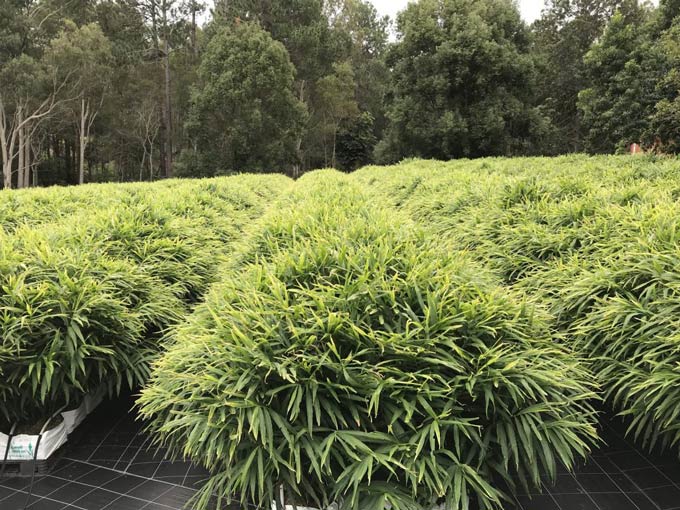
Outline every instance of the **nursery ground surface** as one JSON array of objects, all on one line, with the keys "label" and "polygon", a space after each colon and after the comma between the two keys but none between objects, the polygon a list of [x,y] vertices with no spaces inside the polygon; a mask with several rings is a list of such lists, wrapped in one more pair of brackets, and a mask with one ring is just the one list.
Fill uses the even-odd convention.
[{"label": "nursery ground surface", "polygon": [[[125,397],[112,401],[104,402],[69,439],[69,443],[57,454],[60,458],[47,476],[36,476],[28,508],[32,510],[179,510],[184,508],[206,476],[202,469],[188,462],[174,461],[167,458],[164,450],[149,446],[149,439],[135,413],[130,411],[134,400],[130,397]],[[26,504],[30,478],[0,478],[0,510],[22,510]]]},{"label": "nursery ground surface", "polygon": [[[132,408],[132,398],[126,397],[102,405],[78,430],[49,475],[36,477],[28,508],[32,510],[179,510],[191,507],[186,505],[204,481],[206,474],[202,469],[189,463],[166,459],[164,450],[148,446],[149,438]],[[640,450],[623,438],[620,427],[614,421],[603,424],[603,436],[607,444],[595,452],[587,464],[579,466],[574,474],[558,473],[556,484],[545,483],[543,493],[519,496],[515,510],[680,510],[680,465],[674,456],[650,455]],[[0,510],[23,510],[26,501],[30,479],[24,478],[0,479]]]}]

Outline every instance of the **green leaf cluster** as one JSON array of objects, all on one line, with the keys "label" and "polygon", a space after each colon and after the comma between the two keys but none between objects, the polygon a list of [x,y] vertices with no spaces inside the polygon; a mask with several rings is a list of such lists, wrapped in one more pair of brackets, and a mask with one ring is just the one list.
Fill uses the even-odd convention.
[{"label": "green leaf cluster", "polygon": [[153,375],[140,400],[142,415],[150,418],[154,436],[176,454],[200,461],[211,470],[211,477],[196,502],[196,508],[207,508],[214,493],[222,506],[234,498],[269,507],[283,485],[287,504],[324,508],[334,501],[344,509],[423,509],[439,504],[448,509],[497,509],[517,485],[540,486],[540,473],[554,474],[558,465],[572,466],[595,442],[592,378],[569,348],[552,341],[544,314],[515,294],[498,286],[494,277],[458,249],[446,250],[425,235],[426,231],[369,193],[353,178],[327,171],[305,175],[253,229],[248,240],[193,315],[174,330],[169,350],[154,364]]},{"label": "green leaf cluster", "polygon": [[168,182],[157,185],[89,186],[71,190],[52,189],[4,193],[0,199],[8,226],[0,235],[0,425],[38,420],[66,404],[77,405],[86,394],[104,386],[112,393],[142,384],[148,377],[150,364],[160,349],[160,339],[168,327],[178,322],[203,295],[241,231],[263,212],[271,198],[287,187],[287,178],[232,177],[218,180],[190,183]]},{"label": "green leaf cluster", "polygon": [[492,269],[507,286],[522,290],[549,308],[553,315],[553,335],[587,359],[600,384],[609,407],[625,418],[631,434],[645,447],[679,448],[680,366],[678,343],[679,262],[678,203],[680,184],[676,159],[571,156],[553,159],[488,160],[449,162],[407,162],[398,168],[365,168],[356,175],[370,193],[385,198],[425,227],[443,242],[467,249],[480,262]]}]

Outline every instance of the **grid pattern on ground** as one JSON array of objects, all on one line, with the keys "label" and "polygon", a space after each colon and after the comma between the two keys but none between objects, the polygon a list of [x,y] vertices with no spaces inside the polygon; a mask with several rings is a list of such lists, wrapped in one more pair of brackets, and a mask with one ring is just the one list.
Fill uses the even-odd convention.
[{"label": "grid pattern on ground", "polygon": [[82,424],[59,454],[60,458],[46,476],[35,476],[32,493],[29,499],[30,478],[0,478],[0,510],[113,510],[184,510],[208,475],[204,470],[188,462],[169,459],[164,449],[152,446],[142,425],[130,411],[133,400],[127,398],[105,403]]},{"label": "grid pattern on ground", "polygon": [[544,482],[542,493],[519,495],[517,508],[524,510],[680,510],[680,462],[676,456],[669,454],[651,454],[642,451],[623,435],[622,426],[612,421],[604,423],[602,434],[606,444],[594,453],[587,463],[579,466],[573,474],[564,471],[558,474],[555,483]]},{"label": "grid pattern on ground", "polygon": [[[53,469],[45,476],[36,476],[32,497],[28,498],[30,478],[0,478],[0,510],[23,510],[27,501],[29,510],[182,510],[190,508],[189,502],[208,476],[204,470],[188,462],[169,459],[165,450],[151,445],[142,425],[131,411],[133,399],[126,398],[104,403],[72,436]],[[620,426],[608,420],[604,426],[603,435],[606,445],[596,451],[587,463],[578,467],[575,473],[559,472],[555,483],[544,482],[542,490],[518,496],[515,510],[680,510],[680,461],[673,455],[647,454],[625,439]]]}]

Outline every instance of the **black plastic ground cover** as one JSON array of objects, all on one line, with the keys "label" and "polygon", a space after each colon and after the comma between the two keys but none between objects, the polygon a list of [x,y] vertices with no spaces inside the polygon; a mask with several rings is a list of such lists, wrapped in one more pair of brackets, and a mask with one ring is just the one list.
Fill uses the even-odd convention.
[{"label": "black plastic ground cover", "polygon": [[[132,410],[132,398],[125,398],[103,403],[69,439],[48,475],[37,475],[28,507],[32,510],[183,510],[205,480],[207,473],[202,469],[187,462],[169,460],[164,450],[150,446],[148,436]],[[643,452],[623,437],[622,426],[615,422],[605,421],[602,432],[606,445],[596,451],[587,463],[578,467],[575,475],[563,472],[558,475],[556,484],[544,483],[543,491],[520,496],[514,509],[509,505],[507,510],[680,510],[680,461],[673,455],[656,455]],[[29,478],[0,479],[0,510],[23,510],[28,494]]]},{"label": "black plastic ground cover", "polygon": [[537,493],[520,496],[517,506],[523,510],[680,510],[680,461],[677,456],[669,454],[650,454],[641,450],[624,437],[624,425],[616,420],[604,419],[601,433],[606,444],[597,450],[587,463],[578,467],[574,474],[563,472],[557,476],[555,485],[545,481],[542,494]]},{"label": "black plastic ground cover", "polygon": [[[111,402],[104,402],[69,438],[69,442],[58,452],[59,456],[49,474],[36,476],[31,497],[27,509],[35,510],[183,510],[207,476],[204,470],[187,462],[169,460],[164,450],[150,446],[148,435],[144,433],[143,426],[130,411],[133,401],[130,397]],[[0,510],[23,510],[28,496],[30,479],[17,477],[0,480]]]}]

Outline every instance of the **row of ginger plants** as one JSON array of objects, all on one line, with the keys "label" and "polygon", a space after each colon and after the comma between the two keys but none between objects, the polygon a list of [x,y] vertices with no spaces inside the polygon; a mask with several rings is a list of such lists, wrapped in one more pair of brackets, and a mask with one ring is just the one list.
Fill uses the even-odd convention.
[{"label": "row of ginger plants", "polygon": [[[677,326],[677,205],[680,183],[672,164],[641,159],[571,157],[559,159],[465,161],[452,163],[410,162],[396,168],[366,168],[351,178],[328,172],[310,174],[293,186],[286,181],[240,177],[194,184],[163,183],[147,195],[143,185],[117,188],[97,202],[87,195],[76,196],[89,210],[72,208],[50,215],[13,213],[21,207],[0,207],[7,229],[2,235],[3,341],[0,351],[0,395],[9,420],[41,413],[104,385],[114,393],[122,386],[135,386],[152,376],[140,402],[158,441],[210,468],[211,476],[196,505],[207,508],[216,494],[222,504],[235,497],[267,507],[282,495],[286,503],[324,508],[332,502],[356,509],[500,508],[518,486],[539,486],[541,473],[554,474],[560,463],[569,468],[595,444],[597,419],[593,406],[601,388],[610,405],[629,418],[630,431],[648,446],[676,444],[678,358],[673,340]],[[204,303],[182,321],[215,279]]]},{"label": "row of ginger plants", "polygon": [[596,443],[595,382],[569,346],[552,341],[549,315],[527,301],[521,293],[501,286],[498,278],[470,255],[450,247],[352,177],[329,171],[307,174],[260,219],[226,265],[220,278],[191,316],[172,331],[168,350],[154,363],[151,378],[140,399],[141,414],[150,420],[153,437],[175,454],[203,463],[211,476],[194,503],[195,509],[224,508],[234,499],[263,508],[304,507],[364,510],[499,509],[521,488],[540,487],[542,474],[555,474],[560,464],[571,468]]},{"label": "row of ginger plants", "polygon": [[496,274],[506,286],[523,293],[551,314],[551,335],[580,354],[596,377],[608,411],[623,416],[628,434],[643,446],[677,453],[680,445],[680,225],[680,177],[676,160],[620,157],[592,158],[574,156],[555,159],[491,160],[448,163],[426,162],[407,162],[399,169],[366,168],[356,176],[370,192],[385,199],[446,244],[469,253]]},{"label": "row of ginger plants", "polygon": [[0,431],[32,429],[60,409],[77,407],[86,395],[103,389],[114,395],[126,388],[136,388],[148,379],[151,363],[160,351],[166,331],[186,316],[217,276],[234,240],[263,213],[276,196],[290,185],[287,178],[237,176],[197,182],[169,181],[157,184],[107,185],[7,192],[0,195],[0,321]]}]

